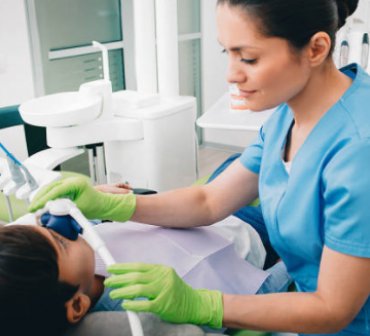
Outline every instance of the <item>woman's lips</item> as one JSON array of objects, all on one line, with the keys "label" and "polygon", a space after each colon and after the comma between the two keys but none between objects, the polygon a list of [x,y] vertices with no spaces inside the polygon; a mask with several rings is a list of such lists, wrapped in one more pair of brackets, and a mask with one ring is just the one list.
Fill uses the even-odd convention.
[{"label": "woman's lips", "polygon": [[244,98],[248,98],[256,92],[258,91],[256,90],[243,90],[239,89],[239,93],[240,91],[239,95]]}]

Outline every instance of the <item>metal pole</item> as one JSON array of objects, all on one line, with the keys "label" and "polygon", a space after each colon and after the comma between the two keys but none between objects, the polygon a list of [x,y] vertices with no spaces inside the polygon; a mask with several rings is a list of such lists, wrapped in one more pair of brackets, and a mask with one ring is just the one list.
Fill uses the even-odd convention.
[{"label": "metal pole", "polygon": [[9,196],[5,195],[3,196],[5,196],[7,211],[8,209],[9,218],[9,222],[13,222],[14,220],[14,215],[10,200]]},{"label": "metal pole", "polygon": [[93,185],[96,183],[96,172],[95,167],[94,152],[93,148],[87,148],[89,164],[89,169],[91,181]]},{"label": "metal pole", "polygon": [[168,96],[179,96],[179,63],[178,40],[178,31],[177,8],[177,0],[156,0],[156,24],[157,46],[158,87],[158,93]]}]

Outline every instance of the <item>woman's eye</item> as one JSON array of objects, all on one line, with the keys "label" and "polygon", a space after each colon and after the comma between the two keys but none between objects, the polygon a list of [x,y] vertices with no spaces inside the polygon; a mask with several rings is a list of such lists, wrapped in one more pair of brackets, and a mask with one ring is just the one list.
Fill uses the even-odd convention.
[{"label": "woman's eye", "polygon": [[251,59],[241,58],[240,61],[247,64],[255,64],[257,63],[257,59]]}]

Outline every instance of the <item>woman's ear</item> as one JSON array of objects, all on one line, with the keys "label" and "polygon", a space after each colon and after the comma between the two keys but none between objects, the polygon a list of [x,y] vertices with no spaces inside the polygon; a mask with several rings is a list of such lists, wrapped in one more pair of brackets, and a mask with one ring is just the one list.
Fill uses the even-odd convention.
[{"label": "woman's ear", "polygon": [[324,32],[318,32],[312,36],[306,50],[307,52],[308,59],[310,63],[313,67],[320,65],[326,60],[330,52],[332,43],[330,36]]},{"label": "woman's ear", "polygon": [[74,324],[78,322],[85,316],[91,305],[91,301],[89,297],[85,294],[81,292],[77,292],[72,298],[65,303],[67,320],[72,324]]}]

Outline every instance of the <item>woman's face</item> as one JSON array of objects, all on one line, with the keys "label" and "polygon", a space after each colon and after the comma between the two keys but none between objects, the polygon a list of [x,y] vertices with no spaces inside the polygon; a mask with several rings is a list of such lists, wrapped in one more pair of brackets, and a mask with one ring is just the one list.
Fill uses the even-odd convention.
[{"label": "woman's face", "polygon": [[228,55],[228,68],[227,81],[237,85],[248,109],[255,111],[259,111],[274,107],[284,102],[288,102],[293,99],[303,90],[310,76],[310,67],[305,58],[305,51],[296,54],[285,39],[274,37],[266,37],[259,32],[257,21],[237,7],[232,7],[226,4],[217,6],[217,15],[218,37],[220,43]]}]

